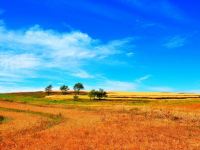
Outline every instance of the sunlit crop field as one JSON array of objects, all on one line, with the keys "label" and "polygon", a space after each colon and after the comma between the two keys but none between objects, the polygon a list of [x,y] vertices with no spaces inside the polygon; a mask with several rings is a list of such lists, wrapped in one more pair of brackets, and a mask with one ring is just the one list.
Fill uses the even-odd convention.
[{"label": "sunlit crop field", "polygon": [[178,93],[163,93],[109,92],[108,97],[104,100],[90,100],[86,93],[82,93],[77,100],[73,100],[73,94],[62,95],[57,93],[47,96],[41,93],[26,93],[4,94],[0,94],[0,149],[3,150],[33,150],[66,149],[81,150],[98,149],[102,150],[109,149],[152,150],[200,150],[200,95],[196,94]]}]

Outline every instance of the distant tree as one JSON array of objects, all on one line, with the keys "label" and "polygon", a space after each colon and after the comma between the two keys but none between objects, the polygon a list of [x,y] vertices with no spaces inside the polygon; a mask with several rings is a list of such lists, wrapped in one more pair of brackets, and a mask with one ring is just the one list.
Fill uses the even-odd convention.
[{"label": "distant tree", "polygon": [[45,89],[45,93],[46,91],[47,95],[51,95],[50,94],[52,91],[53,86],[52,85],[48,85]]},{"label": "distant tree", "polygon": [[63,84],[60,88],[61,91],[63,95],[65,95],[69,89],[68,86],[64,85]]},{"label": "distant tree", "polygon": [[90,97],[90,101],[92,99],[95,99],[96,95],[96,91],[94,89],[92,90],[88,93],[88,96]]},{"label": "distant tree", "polygon": [[99,90],[95,92],[95,96],[100,100],[106,98],[107,96],[107,92],[102,89],[99,89]]},{"label": "distant tree", "polygon": [[90,97],[90,101],[93,97],[93,99],[97,98],[99,100],[103,99],[107,97],[107,92],[102,89],[98,89],[100,90],[95,91],[97,90],[91,90],[88,94],[88,96]]},{"label": "distant tree", "polygon": [[84,89],[84,87],[82,83],[76,83],[73,88],[76,95],[79,95],[80,91],[80,90]]}]

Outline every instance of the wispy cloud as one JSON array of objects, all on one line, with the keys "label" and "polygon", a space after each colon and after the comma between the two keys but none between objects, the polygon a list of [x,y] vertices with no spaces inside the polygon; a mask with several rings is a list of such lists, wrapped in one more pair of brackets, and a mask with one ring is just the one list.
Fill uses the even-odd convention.
[{"label": "wispy cloud", "polygon": [[43,29],[39,26],[34,26],[28,29],[20,30],[15,30],[7,29],[4,24],[0,24],[0,65],[1,69],[0,76],[6,83],[8,78],[9,78],[10,74],[15,74],[10,78],[16,78],[16,82],[17,81],[25,79],[36,78],[47,75],[42,73],[48,70],[55,73],[48,75],[54,78],[57,71],[61,71],[69,76],[73,76],[76,78],[92,78],[95,76],[90,74],[87,70],[83,69],[85,65],[91,67],[90,61],[95,61],[99,63],[103,63],[105,59],[108,60],[110,56],[119,55],[126,55],[126,50],[130,48],[130,43],[133,39],[128,38],[103,42],[97,39],[94,39],[87,34],[79,31],[65,32],[60,33],[54,30],[48,29],[49,30]]},{"label": "wispy cloud", "polygon": [[98,58],[104,58],[113,55],[122,53],[127,47],[126,47],[132,39],[126,39],[116,40],[110,41],[106,43],[103,43],[99,40],[93,39],[88,35],[84,33],[77,31],[72,32],[68,33],[60,33],[53,30],[45,30],[37,26],[35,26],[25,31],[16,31],[8,30],[2,26],[0,29],[0,42],[1,40],[0,47],[1,47],[0,51],[5,51],[9,52],[14,51],[17,53],[32,53],[38,56],[59,60],[68,59],[81,60],[85,59]]},{"label": "wispy cloud", "polygon": [[31,69],[38,67],[40,65],[40,61],[35,55],[31,54],[25,54],[27,53],[22,54],[18,54],[8,53],[9,54],[4,53],[0,53],[0,67],[3,69],[13,71],[20,69],[28,69],[33,68]]},{"label": "wispy cloud", "polygon": [[70,74],[72,75],[72,76],[80,78],[88,78],[86,79],[90,78],[94,78],[94,75],[90,74],[87,72],[83,70],[78,70],[75,72]]},{"label": "wispy cloud", "polygon": [[138,10],[146,13],[150,13],[156,15],[162,15],[169,18],[178,19],[182,19],[184,15],[183,16],[183,12],[172,3],[168,0],[161,0],[157,1],[147,0],[129,0],[123,1],[125,0],[120,0],[121,2],[126,3],[127,3],[136,9],[138,9]]},{"label": "wispy cloud", "polygon": [[37,91],[42,91],[45,89],[42,87],[20,87],[16,85],[7,85],[5,89],[5,86],[1,86],[0,84],[0,93],[3,92],[22,92]]},{"label": "wispy cloud", "polygon": [[144,76],[143,76],[135,80],[137,81],[134,82],[139,83],[140,83],[144,81],[149,79],[151,76],[152,75],[146,75]]},{"label": "wispy cloud", "polygon": [[129,53],[126,53],[126,56],[130,57],[134,56],[135,53],[131,52],[127,52]]},{"label": "wispy cloud", "polygon": [[157,92],[174,92],[175,90],[173,88],[165,86],[150,86],[152,87],[147,87],[147,90]]},{"label": "wispy cloud", "polygon": [[87,86],[88,89],[95,89],[102,88],[109,91],[138,91],[141,86],[143,85],[144,81],[149,79],[152,76],[150,75],[146,75],[141,77],[140,77],[134,80],[130,81],[115,80],[109,79],[103,76],[98,76],[100,80],[100,82],[93,86]]},{"label": "wispy cloud", "polygon": [[102,82],[94,86],[88,86],[88,89],[95,89],[102,88],[109,91],[133,91],[137,89],[137,84],[129,82],[124,81],[112,80],[107,79],[104,81],[100,81]]},{"label": "wispy cloud", "polygon": [[165,47],[170,49],[177,48],[184,46],[186,42],[186,38],[184,37],[178,36],[174,36],[170,38],[169,38],[165,44],[164,42],[164,45]]}]

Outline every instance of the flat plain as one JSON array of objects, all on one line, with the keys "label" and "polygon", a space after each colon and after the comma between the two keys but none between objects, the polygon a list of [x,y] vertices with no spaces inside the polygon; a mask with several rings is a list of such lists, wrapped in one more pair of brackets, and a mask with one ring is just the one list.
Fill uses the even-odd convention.
[{"label": "flat plain", "polygon": [[97,149],[102,150],[106,149],[149,150],[200,150],[200,95],[196,94],[182,93],[176,93],[122,92],[109,92],[108,97],[104,100],[90,100],[86,92],[81,93],[78,100],[73,100],[72,92],[66,95],[61,95],[58,91],[47,97],[44,92],[32,92],[28,93],[20,93],[0,94],[0,150],[30,150],[65,149],[84,150]]}]

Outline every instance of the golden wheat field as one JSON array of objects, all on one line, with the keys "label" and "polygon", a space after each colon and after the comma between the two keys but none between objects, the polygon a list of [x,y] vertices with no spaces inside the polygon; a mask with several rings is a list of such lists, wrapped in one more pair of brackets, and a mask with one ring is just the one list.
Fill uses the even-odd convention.
[{"label": "golden wheat field", "polygon": [[53,95],[47,96],[43,93],[22,93],[0,94],[0,150],[63,150],[61,149],[71,150],[129,150],[200,150],[200,95],[196,94],[178,93],[144,93],[116,92],[109,92],[108,97],[104,100],[90,100],[86,94],[81,95],[79,100],[73,101],[73,95]]}]

